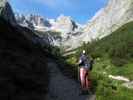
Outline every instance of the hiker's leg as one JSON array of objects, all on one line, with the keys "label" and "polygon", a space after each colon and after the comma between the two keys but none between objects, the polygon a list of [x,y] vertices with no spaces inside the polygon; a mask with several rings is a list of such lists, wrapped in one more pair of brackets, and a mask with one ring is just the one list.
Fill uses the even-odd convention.
[{"label": "hiker's leg", "polygon": [[80,75],[81,87],[83,90],[85,87],[85,75],[84,68],[80,68]]},{"label": "hiker's leg", "polygon": [[83,71],[85,72],[85,90],[88,90],[88,71],[87,70]]},{"label": "hiker's leg", "polygon": [[85,88],[87,91],[88,87],[88,77],[87,79],[88,75],[88,74],[86,70],[85,77]]},{"label": "hiker's leg", "polygon": [[87,71],[86,76],[86,83],[85,81],[86,85],[86,89],[90,89],[91,88],[91,84],[90,73],[91,72]]}]

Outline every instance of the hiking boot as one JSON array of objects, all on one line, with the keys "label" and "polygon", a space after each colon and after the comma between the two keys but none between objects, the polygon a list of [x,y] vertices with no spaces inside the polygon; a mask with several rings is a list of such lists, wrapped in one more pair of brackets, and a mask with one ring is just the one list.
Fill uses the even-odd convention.
[{"label": "hiking boot", "polygon": [[88,95],[88,91],[86,90],[82,90],[79,95]]}]

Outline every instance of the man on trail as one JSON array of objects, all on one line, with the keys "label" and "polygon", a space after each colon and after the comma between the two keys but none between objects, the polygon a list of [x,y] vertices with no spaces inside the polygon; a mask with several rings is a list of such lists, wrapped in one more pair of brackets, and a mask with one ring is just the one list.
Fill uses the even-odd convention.
[{"label": "man on trail", "polygon": [[82,93],[87,92],[88,92],[89,89],[90,91],[91,85],[91,81],[89,77],[90,77],[89,73],[91,65],[89,64],[91,63],[90,58],[87,58],[85,50],[83,50],[81,56],[80,56],[78,64],[79,64],[80,70],[80,79],[82,91]]}]

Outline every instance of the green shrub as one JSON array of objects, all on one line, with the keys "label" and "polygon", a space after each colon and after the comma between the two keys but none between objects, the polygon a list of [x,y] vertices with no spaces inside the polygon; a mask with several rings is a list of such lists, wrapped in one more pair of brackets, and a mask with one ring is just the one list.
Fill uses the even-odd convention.
[{"label": "green shrub", "polygon": [[132,94],[133,90],[128,89],[120,86],[117,86],[117,87],[114,85],[113,84],[111,81],[107,81],[103,80],[103,82],[102,80],[100,84],[99,82],[99,86],[98,84],[96,95],[97,95],[96,100],[133,100],[133,98]]},{"label": "green shrub", "polygon": [[117,57],[119,58],[115,57],[111,60],[112,64],[113,64],[117,66],[122,66],[128,63],[128,60],[124,59]]},{"label": "green shrub", "polygon": [[[96,100],[133,100],[132,94],[133,90],[131,90],[121,86],[120,84],[122,83],[111,79],[110,79],[107,77],[103,75],[98,74],[100,75],[99,76],[95,74],[93,77],[93,80],[94,78],[96,82],[92,84],[95,85],[96,89],[95,87],[96,93]],[[96,83],[98,84],[95,84]]]}]

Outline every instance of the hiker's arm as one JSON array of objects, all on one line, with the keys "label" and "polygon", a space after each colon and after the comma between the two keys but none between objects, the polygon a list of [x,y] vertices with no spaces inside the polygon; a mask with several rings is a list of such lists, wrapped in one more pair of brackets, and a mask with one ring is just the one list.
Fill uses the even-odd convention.
[{"label": "hiker's arm", "polygon": [[80,65],[82,62],[82,60],[80,58],[79,60],[76,64],[76,65]]}]

